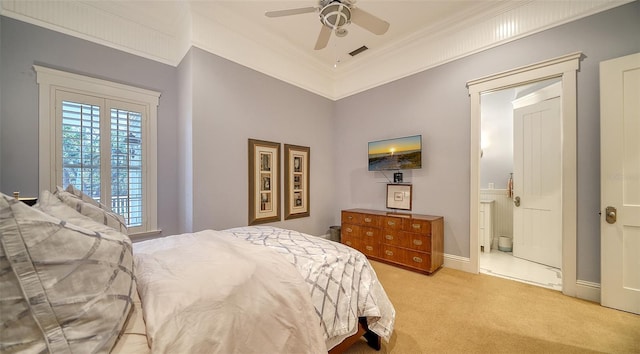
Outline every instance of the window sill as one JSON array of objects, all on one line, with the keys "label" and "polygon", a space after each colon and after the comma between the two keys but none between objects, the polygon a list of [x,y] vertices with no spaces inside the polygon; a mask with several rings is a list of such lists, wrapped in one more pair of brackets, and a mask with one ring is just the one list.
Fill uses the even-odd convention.
[{"label": "window sill", "polygon": [[158,229],[154,230],[151,230],[142,232],[134,233],[128,235],[132,241],[133,242],[137,242],[144,241],[150,239],[156,238],[158,236],[162,233],[162,229]]}]

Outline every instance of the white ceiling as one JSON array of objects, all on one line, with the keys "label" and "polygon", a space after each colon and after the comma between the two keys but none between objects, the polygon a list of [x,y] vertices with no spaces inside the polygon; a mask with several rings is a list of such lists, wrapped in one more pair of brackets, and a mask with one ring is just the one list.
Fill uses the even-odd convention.
[{"label": "white ceiling", "polygon": [[[316,65],[326,68],[332,68],[336,65],[357,64],[358,59],[383,51],[397,43],[408,40],[414,35],[428,29],[436,29],[460,22],[474,14],[502,7],[505,2],[497,1],[398,1],[362,0],[356,2],[355,6],[390,23],[389,30],[383,35],[376,35],[354,24],[345,26],[349,33],[343,38],[332,35],[326,48],[314,51],[314,46],[322,25],[318,13],[308,13],[276,18],[269,18],[264,15],[266,11],[317,6],[319,2],[311,0],[302,1],[236,1],[214,2],[193,2],[193,8],[204,13],[214,14],[217,8],[223,7],[230,13],[242,18],[243,23],[238,23],[234,30],[258,41],[270,41],[272,36],[279,37],[286,45],[298,50]],[[348,53],[364,45],[370,49],[357,57],[351,57]]]},{"label": "white ceiling", "polygon": [[[487,0],[483,1],[473,0],[357,0],[355,6],[390,23],[389,30],[383,35],[375,35],[354,24],[347,25],[348,35],[341,38],[332,35],[326,49],[313,50],[321,25],[318,13],[308,13],[276,18],[265,17],[266,11],[318,6],[318,0],[277,1],[273,0],[140,0],[134,1],[112,0],[29,0],[2,0],[1,14],[90,40],[176,66],[189,48],[195,46],[329,98],[338,99],[499,44],[629,2],[629,0]],[[353,58],[348,53],[364,45],[370,48]]]}]

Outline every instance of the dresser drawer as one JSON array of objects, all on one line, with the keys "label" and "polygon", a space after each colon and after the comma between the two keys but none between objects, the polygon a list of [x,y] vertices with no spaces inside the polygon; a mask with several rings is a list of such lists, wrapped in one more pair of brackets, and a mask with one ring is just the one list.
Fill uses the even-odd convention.
[{"label": "dresser drawer", "polygon": [[380,257],[386,260],[397,263],[401,264],[405,263],[403,261],[406,257],[406,252],[404,249],[386,244],[382,244],[380,250]]},{"label": "dresser drawer", "polygon": [[351,234],[342,234],[341,239],[341,243],[342,243],[352,248],[359,250],[361,249],[362,245],[360,238],[355,236]]},{"label": "dresser drawer", "polygon": [[400,246],[414,250],[426,252],[430,252],[432,248],[431,245],[431,236],[403,231],[399,233],[399,237],[401,241]]},{"label": "dresser drawer", "polygon": [[381,227],[388,230],[398,230],[402,229],[402,227],[403,219],[399,217],[392,217],[386,216],[388,217],[381,217]]},{"label": "dresser drawer", "polygon": [[405,258],[404,260],[406,265],[415,268],[426,271],[433,271],[432,266],[431,259],[431,255],[427,253],[417,252],[418,251],[405,250]]},{"label": "dresser drawer", "polygon": [[349,236],[366,239],[367,238],[374,239],[377,241],[379,240],[380,230],[376,228],[357,225],[349,224],[343,224],[341,230],[341,236],[344,237]]},{"label": "dresser drawer", "polygon": [[342,222],[360,225],[363,225],[371,227],[379,227],[379,217],[374,215],[365,214],[343,211],[342,214]]},{"label": "dresser drawer", "polygon": [[361,245],[358,249],[364,254],[370,257],[379,257],[380,244],[378,242],[371,239],[360,239]]},{"label": "dresser drawer", "polygon": [[398,231],[387,229],[385,229],[382,233],[381,242],[387,244],[398,246],[403,246],[403,242],[402,237]]},{"label": "dresser drawer", "polygon": [[360,237],[364,240],[379,242],[380,238],[380,229],[376,228],[368,227],[363,227],[360,227]]},{"label": "dresser drawer", "polygon": [[407,219],[403,220],[402,230],[409,232],[419,233],[424,234],[431,234],[431,222],[427,220],[415,219]]},{"label": "dresser drawer", "polygon": [[406,249],[383,244],[380,249],[380,257],[388,261],[400,264],[425,271],[431,271],[431,258],[430,254]]},{"label": "dresser drawer", "polygon": [[414,233],[403,231],[396,231],[385,229],[380,240],[380,242],[390,245],[411,249],[426,252],[430,252],[431,248],[431,237],[426,235]]},{"label": "dresser drawer", "polygon": [[342,238],[349,237],[355,237],[359,238],[361,233],[361,228],[359,225],[347,224],[343,224],[341,228],[341,236]]}]

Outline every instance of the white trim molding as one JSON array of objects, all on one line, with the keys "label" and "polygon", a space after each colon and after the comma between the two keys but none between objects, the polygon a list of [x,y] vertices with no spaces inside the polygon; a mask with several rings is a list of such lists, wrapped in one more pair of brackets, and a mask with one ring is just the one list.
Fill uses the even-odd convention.
[{"label": "white trim molding", "polygon": [[466,257],[456,256],[457,255],[444,254],[444,262],[443,267],[454,269],[466,272],[473,273],[478,273],[473,271],[471,264],[470,259]]},{"label": "white trim molding", "polygon": [[56,123],[56,96],[58,91],[63,91],[89,95],[96,97],[132,103],[144,107],[145,115],[143,147],[144,159],[143,165],[144,175],[143,193],[145,213],[143,220],[144,225],[138,231],[145,233],[159,233],[157,226],[157,109],[159,102],[160,92],[140,88],[86,76],[34,65],[39,92],[39,191],[46,190],[54,190],[59,183],[57,171],[59,167],[56,163],[57,146]]},{"label": "white trim molding", "polygon": [[479,182],[481,99],[483,93],[489,92],[553,78],[561,78],[562,91],[561,96],[562,108],[561,127],[562,195],[562,258],[563,294],[571,296],[577,296],[576,281],[577,275],[577,91],[576,77],[582,55],[581,51],[545,61],[469,81],[467,85],[471,101],[470,144],[471,148],[470,175],[470,259],[472,272],[476,274],[479,270],[479,261],[480,251],[478,235],[479,231],[479,199],[480,191]]},{"label": "white trim molding", "polygon": [[598,303],[601,304],[601,284],[580,280],[576,281],[576,297],[582,299]]}]

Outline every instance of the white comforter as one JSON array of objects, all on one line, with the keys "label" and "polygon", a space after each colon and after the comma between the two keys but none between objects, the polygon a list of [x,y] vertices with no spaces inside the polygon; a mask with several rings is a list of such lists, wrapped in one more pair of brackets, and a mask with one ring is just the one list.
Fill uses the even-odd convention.
[{"label": "white comforter", "polygon": [[230,229],[223,231],[257,245],[267,246],[280,254],[296,267],[307,283],[326,340],[327,348],[331,349],[345,338],[356,333],[358,317],[366,317],[369,329],[379,335],[388,342],[392,333],[395,317],[395,311],[369,262],[363,254],[345,245],[295,231],[267,226],[255,226]]},{"label": "white comforter", "polygon": [[317,316],[310,298],[307,284],[292,264],[268,248],[237,239],[224,232],[208,230],[196,233],[171,236],[134,244],[136,273],[150,345],[153,353],[326,353],[327,349]]}]

